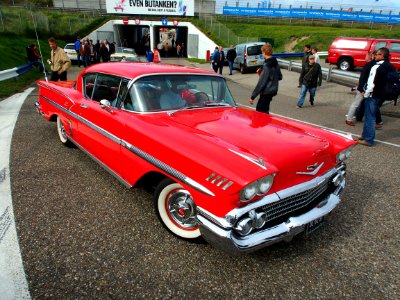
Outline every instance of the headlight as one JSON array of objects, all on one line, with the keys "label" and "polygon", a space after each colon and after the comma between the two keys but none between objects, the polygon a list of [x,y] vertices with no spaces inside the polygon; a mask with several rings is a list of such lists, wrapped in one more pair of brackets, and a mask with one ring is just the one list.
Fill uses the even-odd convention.
[{"label": "headlight", "polygon": [[258,193],[259,195],[266,194],[269,190],[271,187],[273,183],[274,175],[276,174],[273,174],[262,178],[257,181],[258,183]]},{"label": "headlight", "polygon": [[253,182],[247,186],[241,191],[240,198],[241,201],[246,202],[250,200],[256,195],[258,190],[257,186],[257,182]]},{"label": "headlight", "polygon": [[351,153],[352,147],[350,147],[340,152],[336,155],[336,162],[341,162],[347,160],[351,155]]},{"label": "headlight", "polygon": [[239,222],[235,227],[234,229],[241,235],[248,235],[252,230],[253,229],[252,224],[252,220],[249,218],[245,218]]},{"label": "headlight", "polygon": [[271,175],[266,176],[250,184],[241,190],[240,195],[240,201],[245,202],[250,201],[256,195],[263,195],[267,193],[270,189],[272,186],[275,174],[271,174]]}]

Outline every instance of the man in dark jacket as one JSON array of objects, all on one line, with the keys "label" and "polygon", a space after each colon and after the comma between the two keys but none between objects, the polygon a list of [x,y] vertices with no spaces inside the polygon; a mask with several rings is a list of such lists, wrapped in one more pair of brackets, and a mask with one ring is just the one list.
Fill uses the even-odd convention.
[{"label": "man in dark jacket", "polygon": [[218,72],[222,75],[223,66],[224,66],[225,55],[223,51],[221,46],[219,46],[217,52],[214,52],[213,59],[213,68],[216,73]]},{"label": "man in dark jacket", "polygon": [[301,108],[304,103],[307,91],[309,91],[310,95],[310,103],[313,107],[314,103],[314,99],[316,91],[317,85],[321,87],[322,79],[322,73],[321,66],[317,63],[315,63],[315,57],[312,55],[310,55],[308,64],[303,68],[300,77],[301,87],[300,96],[297,103],[297,108]]},{"label": "man in dark jacket", "polygon": [[249,101],[250,105],[254,103],[254,99],[259,95],[260,95],[259,99],[257,103],[256,110],[257,111],[269,114],[270,103],[272,100],[273,96],[277,95],[279,84],[279,80],[282,80],[282,74],[278,63],[276,58],[272,57],[272,47],[268,42],[261,48],[265,61],[258,82],[253,92]]},{"label": "man in dark jacket", "polygon": [[389,50],[384,47],[377,50],[375,58],[376,64],[371,68],[366,87],[365,94],[365,120],[362,135],[359,139],[358,143],[367,146],[371,146],[374,144],[376,120],[376,114],[380,113],[379,108],[386,98],[384,94],[384,88],[387,80],[388,80],[388,72],[395,72],[395,69],[389,61]]},{"label": "man in dark jacket", "polygon": [[233,65],[234,61],[237,56],[236,50],[233,47],[233,45],[231,45],[229,51],[228,49],[226,57],[229,65],[230,72],[229,75],[232,75]]},{"label": "man in dark jacket", "polygon": [[[311,47],[311,45],[307,44],[304,47],[304,54],[302,60],[302,72],[309,63],[309,58],[312,54]],[[302,84],[302,79],[300,75],[299,79],[299,83],[298,87],[300,88]]]}]

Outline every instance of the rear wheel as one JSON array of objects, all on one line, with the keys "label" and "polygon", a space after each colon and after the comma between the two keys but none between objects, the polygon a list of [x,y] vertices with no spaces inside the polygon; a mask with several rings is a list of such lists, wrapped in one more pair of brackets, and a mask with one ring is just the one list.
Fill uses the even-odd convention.
[{"label": "rear wheel", "polygon": [[353,63],[351,59],[347,58],[343,58],[339,60],[338,64],[338,68],[344,71],[348,71],[352,69],[353,67]]},{"label": "rear wheel", "polygon": [[199,227],[197,223],[196,214],[197,214],[195,205],[190,193],[177,183],[168,178],[161,181],[157,187],[154,194],[154,199],[155,209],[158,216],[163,225],[173,234],[183,239],[187,239],[193,241],[199,241],[201,235]]},{"label": "rear wheel", "polygon": [[240,72],[243,74],[245,74],[246,71],[243,65],[244,64],[240,64]]},{"label": "rear wheel", "polygon": [[59,137],[60,140],[62,144],[68,147],[72,147],[73,145],[73,143],[69,140],[65,130],[65,128],[61,120],[60,116],[57,116],[57,130]]}]

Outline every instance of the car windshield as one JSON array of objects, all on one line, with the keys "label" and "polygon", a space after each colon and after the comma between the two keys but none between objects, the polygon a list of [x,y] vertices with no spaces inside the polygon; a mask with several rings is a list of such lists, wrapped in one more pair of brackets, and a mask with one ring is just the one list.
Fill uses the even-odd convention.
[{"label": "car windshield", "polygon": [[75,48],[74,44],[68,44],[63,48],[66,49],[71,50],[75,50]]},{"label": "car windshield", "polygon": [[153,75],[141,78],[134,83],[130,90],[129,103],[124,103],[124,109],[141,112],[153,112],[171,110],[192,109],[208,107],[227,106],[237,106],[228,88],[224,79],[218,76],[200,75]]}]

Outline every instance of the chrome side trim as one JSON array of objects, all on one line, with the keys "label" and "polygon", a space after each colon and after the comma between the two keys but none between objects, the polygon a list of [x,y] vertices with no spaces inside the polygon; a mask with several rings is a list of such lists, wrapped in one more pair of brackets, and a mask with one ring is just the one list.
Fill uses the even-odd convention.
[{"label": "chrome side trim", "polygon": [[231,149],[227,149],[230,151],[234,153],[255,164],[265,170],[267,170],[266,166],[265,168],[265,163],[263,159],[261,158],[260,158],[257,160],[254,159],[241,153]]},{"label": "chrome side trim", "polygon": [[[67,94],[63,93],[56,89],[47,85],[42,85],[44,84],[37,83],[37,85],[45,88],[54,92],[55,92],[68,99],[74,104],[75,104],[75,101],[68,96]],[[43,97],[45,96],[40,95]]]},{"label": "chrome side trim", "polygon": [[[56,103],[47,97],[41,96],[52,105],[61,110],[67,114],[77,119],[102,135],[132,152],[133,153],[153,165],[159,168],[168,174],[177,179],[184,182],[188,185],[197,190],[210,196],[214,196],[216,195],[199,183],[154,157],[140,149],[134,146],[112,134],[89,121],[76,114]],[[102,165],[105,165],[98,160],[94,156],[90,155],[97,162]],[[83,150],[84,148],[73,141],[79,148]],[[89,154],[89,151],[84,150],[85,153]],[[68,138],[72,140],[69,135]]]},{"label": "chrome side trim", "polygon": [[151,155],[132,145],[124,141],[121,141],[121,146],[129,150],[129,151],[142,158],[153,165],[159,168],[168,174],[177,179],[184,182],[190,186],[210,196],[214,196],[216,195],[205,187],[173,168],[161,161]]}]

